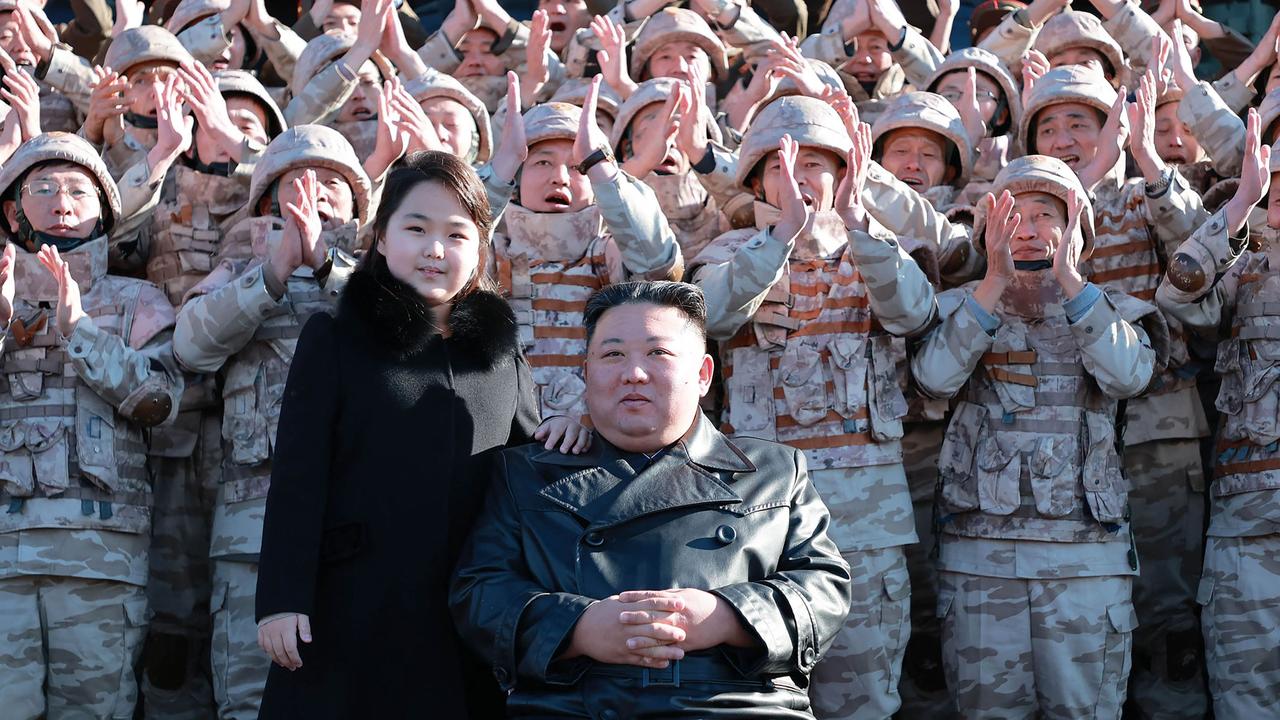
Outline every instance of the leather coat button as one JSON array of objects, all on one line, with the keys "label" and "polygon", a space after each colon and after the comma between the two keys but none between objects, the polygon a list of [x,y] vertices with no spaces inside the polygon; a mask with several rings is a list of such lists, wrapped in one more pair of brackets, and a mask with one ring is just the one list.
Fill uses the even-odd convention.
[{"label": "leather coat button", "polygon": [[508,679],[508,673],[503,667],[495,667],[492,671],[496,681],[501,685],[506,683]]},{"label": "leather coat button", "polygon": [[736,538],[736,531],[731,525],[722,525],[717,528],[715,535],[716,539],[723,545],[728,545],[734,542]]},{"label": "leather coat button", "polygon": [[605,542],[605,538],[601,533],[593,531],[587,534],[584,539],[585,544],[591,547],[601,547]]}]

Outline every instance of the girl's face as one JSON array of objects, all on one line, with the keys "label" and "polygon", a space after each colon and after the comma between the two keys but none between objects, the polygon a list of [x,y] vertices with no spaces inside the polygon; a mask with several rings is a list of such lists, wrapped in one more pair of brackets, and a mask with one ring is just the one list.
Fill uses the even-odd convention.
[{"label": "girl's face", "polygon": [[455,194],[444,185],[433,180],[419,183],[408,192],[390,218],[386,228],[377,244],[377,251],[382,253],[393,276],[409,285],[430,305],[435,306],[451,302],[472,280],[479,270],[480,240],[479,230]]}]

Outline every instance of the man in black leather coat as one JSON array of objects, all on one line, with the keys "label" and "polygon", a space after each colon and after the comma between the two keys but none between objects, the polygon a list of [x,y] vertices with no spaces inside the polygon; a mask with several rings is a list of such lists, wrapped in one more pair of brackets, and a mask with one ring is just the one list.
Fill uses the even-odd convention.
[{"label": "man in black leather coat", "polygon": [[461,559],[450,597],[461,637],[485,658],[508,695],[508,717],[578,717],[617,720],[633,718],[726,717],[812,718],[806,693],[808,675],[845,620],[850,598],[850,571],[826,533],[831,517],[808,478],[803,453],[769,441],[724,437],[697,408],[715,369],[705,350],[705,304],[699,290],[688,284],[643,282],[611,286],[594,295],[586,308],[588,409],[596,431],[591,451],[574,457],[532,445],[503,452],[497,460],[486,508]]}]

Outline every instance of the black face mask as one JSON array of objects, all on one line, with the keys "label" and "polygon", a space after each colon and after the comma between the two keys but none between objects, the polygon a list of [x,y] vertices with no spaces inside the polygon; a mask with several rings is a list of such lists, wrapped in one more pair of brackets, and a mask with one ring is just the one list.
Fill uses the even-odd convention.
[{"label": "black face mask", "polygon": [[1024,271],[1040,271],[1052,268],[1052,261],[1048,259],[1041,259],[1037,260],[1013,260],[1015,270]]},{"label": "black face mask", "polygon": [[153,130],[158,128],[158,118],[147,116],[131,112],[124,113],[124,120],[134,127],[140,129]]}]

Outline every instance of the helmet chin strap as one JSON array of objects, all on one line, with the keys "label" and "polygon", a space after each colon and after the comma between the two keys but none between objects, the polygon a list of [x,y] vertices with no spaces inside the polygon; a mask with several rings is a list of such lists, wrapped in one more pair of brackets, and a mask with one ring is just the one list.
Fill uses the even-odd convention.
[{"label": "helmet chin strap", "polygon": [[1040,271],[1052,268],[1052,261],[1048,259],[1039,259],[1037,260],[1014,260],[1013,263],[1015,270],[1024,271]]},{"label": "helmet chin strap", "polygon": [[185,159],[186,165],[192,169],[203,174],[229,177],[234,171],[237,164],[232,161],[228,161],[205,164],[199,160],[198,153],[193,156]]},{"label": "helmet chin strap", "polygon": [[147,116],[131,112],[124,113],[124,120],[134,127],[141,129],[153,130],[158,128],[158,118]]}]

